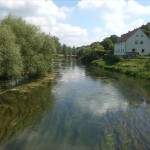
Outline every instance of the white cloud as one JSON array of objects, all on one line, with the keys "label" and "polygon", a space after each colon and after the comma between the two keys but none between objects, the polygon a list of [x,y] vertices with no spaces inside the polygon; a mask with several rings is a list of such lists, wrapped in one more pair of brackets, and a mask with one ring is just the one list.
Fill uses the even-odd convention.
[{"label": "white cloud", "polygon": [[133,15],[133,14],[136,15],[150,15],[150,4],[149,6],[145,6],[138,4],[138,2],[134,0],[129,0],[129,2],[127,4],[127,11]]},{"label": "white cloud", "polygon": [[63,43],[65,43],[72,46],[74,45],[78,46],[84,44],[88,44],[87,38],[88,36],[87,30],[85,29],[80,28],[82,27],[77,26],[73,26],[69,24],[58,24],[56,25],[51,27],[50,32],[51,30],[51,33],[59,37],[60,37],[60,41]]},{"label": "white cloud", "polygon": [[[108,36],[112,34],[120,35],[127,32],[127,31],[132,30],[144,24],[144,19],[142,19],[142,15],[147,15],[147,17],[150,13],[150,4],[149,6],[145,6],[141,5],[135,0],[127,0],[129,1],[123,0],[107,0],[109,1],[103,0],[81,0],[78,2],[78,6],[80,9],[87,10],[91,11],[89,10],[95,11],[96,14],[100,14],[99,16],[99,20],[102,20],[105,24],[104,28],[103,26],[103,31],[98,28],[97,29],[93,29],[101,36],[101,39],[106,37],[106,35]],[[106,32],[108,34],[103,34]]]},{"label": "white cloud", "polygon": [[26,3],[24,0],[20,0],[16,1],[12,0],[6,0],[8,1],[4,0],[0,0],[0,6],[3,7],[4,7],[12,9],[16,9],[24,6]]},{"label": "white cloud", "polygon": [[8,13],[12,13],[17,15],[26,16],[41,16],[46,17],[50,16],[55,18],[56,19],[66,19],[68,15],[68,14],[71,10],[70,9],[66,7],[62,7],[60,8],[54,4],[55,3],[51,0],[46,0],[48,1],[42,0],[9,0],[0,0],[0,10],[4,12],[5,10]]},{"label": "white cloud", "polygon": [[103,30],[99,27],[95,27],[93,30],[93,33],[98,34],[96,33],[101,33],[102,31]]},{"label": "white cloud", "polygon": [[106,32],[106,31],[101,28],[97,26],[98,27],[96,27],[91,31],[94,33],[94,37],[90,40],[93,42],[97,41],[101,41],[106,37],[110,35]]},{"label": "white cloud", "polygon": [[82,9],[87,9],[95,7],[101,7],[103,5],[104,1],[105,0],[82,0],[78,2],[78,7]]},{"label": "white cloud", "polygon": [[98,8],[107,9],[105,8],[112,10],[116,10],[117,7],[117,10],[123,8],[121,7],[125,7],[126,5],[126,1],[124,0],[80,0],[78,3],[78,7],[82,9],[88,9],[95,8],[93,9]]}]

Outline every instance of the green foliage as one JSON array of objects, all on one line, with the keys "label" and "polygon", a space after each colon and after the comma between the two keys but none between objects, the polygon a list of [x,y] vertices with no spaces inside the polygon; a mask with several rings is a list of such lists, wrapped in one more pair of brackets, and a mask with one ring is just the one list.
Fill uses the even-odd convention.
[{"label": "green foliage", "polygon": [[66,58],[68,54],[68,49],[66,45],[64,43],[62,47],[64,56]]},{"label": "green foliage", "polygon": [[63,44],[62,49],[62,53],[66,59],[67,58],[69,57],[70,59],[73,55],[76,56],[76,48],[74,47],[66,46],[66,44]]},{"label": "green foliage", "polygon": [[120,61],[119,57],[118,57],[114,55],[109,54],[111,55],[106,55],[102,58],[105,60],[106,64],[111,65],[113,65],[119,62]]},{"label": "green foliage", "polygon": [[[1,26],[5,28],[1,28],[1,32],[0,37],[1,41],[0,46],[0,55],[1,53],[0,60],[0,65],[1,63],[0,70],[0,77],[11,78],[17,78],[21,76],[22,75],[27,74],[30,76],[44,75],[49,72],[53,71],[53,60],[55,57],[57,52],[59,52],[61,46],[57,37],[53,37],[44,33],[41,32],[39,28],[33,25],[29,24],[28,24],[21,18],[19,18],[9,15],[1,21]],[[3,62],[7,63],[5,65],[1,65],[5,63]],[[4,29],[7,27],[7,31]],[[7,42],[2,42],[5,41]]]},{"label": "green foliage", "polygon": [[141,29],[142,29],[147,36],[150,37],[150,26],[148,25],[142,25]]},{"label": "green foliage", "polygon": [[89,46],[83,46],[76,49],[77,53],[77,57],[80,58],[81,58],[82,62],[86,63],[90,63],[92,61],[104,56],[107,52],[103,49],[105,48],[99,43],[101,42],[95,42],[93,43]]},{"label": "green foliage", "polygon": [[104,48],[101,44],[100,42],[95,42],[90,45],[90,46],[92,49],[103,50],[104,50]]},{"label": "green foliage", "polygon": [[16,78],[21,76],[22,66],[22,61],[21,57],[20,48],[15,42],[16,38],[10,27],[6,25],[0,25],[0,76],[3,78]]},{"label": "green foliage", "polygon": [[60,43],[58,38],[55,36],[51,37],[53,38],[55,47],[56,47],[56,52],[60,54],[62,54],[62,47]]},{"label": "green foliage", "polygon": [[110,38],[105,38],[101,43],[105,50],[112,50],[113,52],[114,48],[114,44]]},{"label": "green foliage", "polygon": [[76,49],[74,45],[72,48],[72,55],[76,56],[77,52],[76,53]]},{"label": "green foliage", "polygon": [[101,58],[103,58],[103,57],[110,63],[118,62],[120,60],[114,56],[113,55],[114,45],[118,38],[119,37],[115,35],[111,35],[111,36],[106,38],[101,42],[95,42],[93,43],[89,46],[84,46],[76,48],[77,53],[77,57],[80,58],[81,58],[82,62],[87,63],[89,63],[94,60]]},{"label": "green foliage", "polygon": [[111,35],[110,38],[111,41],[115,44],[117,41],[119,37],[115,35]]},{"label": "green foliage", "polygon": [[150,72],[150,58],[146,60],[144,66],[146,69],[147,70]]}]

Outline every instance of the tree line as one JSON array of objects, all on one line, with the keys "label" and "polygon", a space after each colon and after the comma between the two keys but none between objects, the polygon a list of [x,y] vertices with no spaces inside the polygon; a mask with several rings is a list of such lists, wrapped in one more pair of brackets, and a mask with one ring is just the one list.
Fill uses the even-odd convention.
[{"label": "tree line", "polygon": [[81,59],[82,62],[86,63],[90,63],[92,61],[97,59],[101,57],[106,58],[104,59],[109,60],[116,61],[117,58],[113,56],[114,48],[114,46],[118,38],[118,36],[114,35],[109,36],[111,37],[107,37],[100,42],[95,42],[90,45],[78,47],[76,49],[77,53],[77,57]]},{"label": "tree line", "polygon": [[76,50],[75,46],[71,47],[72,46],[68,46],[65,44],[63,44],[59,50],[59,54],[62,54],[66,60],[66,58],[76,57]]},{"label": "tree line", "polygon": [[46,34],[40,30],[40,28],[34,25],[29,24],[25,22],[22,18],[10,15],[1,20],[0,21],[0,79],[15,79],[25,75],[31,76],[35,76],[44,75],[47,73],[51,72],[53,69],[54,63],[54,58],[61,48],[61,45],[58,38],[57,37]]}]

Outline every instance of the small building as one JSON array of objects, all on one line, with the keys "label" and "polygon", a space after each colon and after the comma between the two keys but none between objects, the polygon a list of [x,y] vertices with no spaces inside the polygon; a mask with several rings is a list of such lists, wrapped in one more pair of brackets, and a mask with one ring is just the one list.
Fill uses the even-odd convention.
[{"label": "small building", "polygon": [[143,32],[141,28],[137,28],[137,29],[132,30],[134,31],[129,31],[128,33],[121,35],[121,36],[117,41],[115,45],[114,54],[114,55],[123,56],[131,56],[139,54],[142,55],[150,55],[150,37],[149,37]]}]

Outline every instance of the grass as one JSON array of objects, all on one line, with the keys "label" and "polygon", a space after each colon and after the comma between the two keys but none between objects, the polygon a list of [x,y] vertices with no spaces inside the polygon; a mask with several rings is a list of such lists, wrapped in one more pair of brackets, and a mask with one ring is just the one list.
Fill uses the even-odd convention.
[{"label": "grass", "polygon": [[109,64],[105,61],[103,59],[99,59],[92,62],[92,65],[94,65],[103,69],[112,71],[119,72],[125,74],[129,76],[145,79],[146,79],[150,80],[150,62],[149,57],[136,57],[138,58],[130,59],[121,59],[118,63],[114,64]]}]

